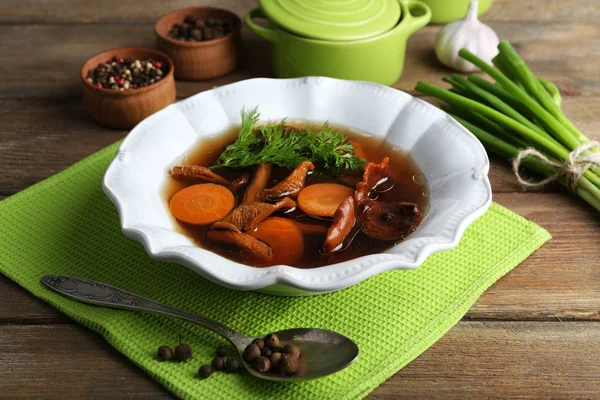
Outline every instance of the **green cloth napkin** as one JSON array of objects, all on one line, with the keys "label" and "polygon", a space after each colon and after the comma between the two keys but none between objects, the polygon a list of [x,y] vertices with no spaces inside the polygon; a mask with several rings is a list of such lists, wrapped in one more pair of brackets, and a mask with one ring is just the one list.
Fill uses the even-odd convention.
[{"label": "green cloth napkin", "polygon": [[[59,174],[0,202],[0,271],[37,296],[80,323],[101,334],[107,341],[160,383],[181,398],[240,399],[351,399],[362,398],[433,344],[465,314],[481,293],[550,238],[545,230],[496,204],[467,230],[459,246],[452,250],[432,255],[422,267],[411,271],[392,271],[381,274],[346,290],[316,297],[284,298],[225,289],[204,279],[184,266],[151,260],[145,253],[142,245],[123,236],[115,207],[101,191],[102,177],[119,144],[114,144]],[[262,381],[243,373],[234,374],[216,373],[206,380],[197,378],[198,366],[211,362],[216,346],[226,344],[225,340],[199,326],[164,316],[97,307],[65,298],[43,287],[39,279],[46,274],[73,275],[106,282],[147,297],[195,312],[219,321],[245,334],[255,335],[292,327],[318,327],[340,332],[356,342],[360,350],[359,361],[339,373],[317,380],[288,384]],[[157,346],[165,344],[176,345],[179,332],[194,349],[194,358],[183,363],[159,362],[155,357]]]}]

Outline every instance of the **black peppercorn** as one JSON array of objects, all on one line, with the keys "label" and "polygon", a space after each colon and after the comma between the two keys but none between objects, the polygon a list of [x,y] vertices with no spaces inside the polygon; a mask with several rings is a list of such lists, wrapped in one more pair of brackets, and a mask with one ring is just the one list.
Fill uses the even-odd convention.
[{"label": "black peppercorn", "polygon": [[235,372],[239,370],[241,363],[239,358],[235,357],[233,358],[228,358],[226,362],[226,368],[228,372]]},{"label": "black peppercorn", "polygon": [[259,372],[264,373],[269,371],[271,367],[271,362],[268,358],[264,357],[261,356],[254,360],[253,365],[254,369],[258,371]]},{"label": "black peppercorn", "polygon": [[158,349],[157,355],[159,360],[164,361],[169,360],[171,359],[173,355],[173,351],[171,347],[169,346],[163,345],[165,346],[160,346]]},{"label": "black peppercorn", "polygon": [[253,344],[249,344],[245,349],[243,355],[244,360],[251,363],[252,362],[257,358],[260,357],[261,353],[260,349],[257,345]]},{"label": "black peppercorn", "polygon": [[280,345],[279,338],[274,334],[268,334],[264,339],[265,345],[272,350],[273,350],[273,348],[281,346]]},{"label": "black peppercorn", "polygon": [[173,25],[168,34],[173,39],[183,41],[206,41],[222,37],[230,33],[234,25],[233,21],[227,18],[209,18],[205,20],[191,16],[187,16],[184,21]]},{"label": "black peppercorn", "polygon": [[229,350],[225,347],[219,346],[221,347],[217,347],[216,351],[216,355],[220,357],[224,357],[227,355],[228,351]]},{"label": "black peppercorn", "polygon": [[207,26],[208,27],[201,28],[202,36],[205,40],[212,40],[214,37],[214,30]]},{"label": "black peppercorn", "polygon": [[215,38],[218,38],[224,36],[224,31],[222,27],[217,27],[213,30]]},{"label": "black peppercorn", "polygon": [[225,363],[224,359],[221,357],[215,357],[212,361],[212,363],[211,364],[214,369],[219,371],[222,370],[223,370]]},{"label": "black peppercorn", "polygon": [[280,359],[279,364],[279,371],[282,376],[294,374],[298,371],[299,365],[298,359],[294,358],[288,354],[283,354]]},{"label": "black peppercorn", "polygon": [[183,343],[183,344],[178,345],[175,349],[174,355],[173,359],[177,361],[184,361],[192,357],[192,347],[188,344]]},{"label": "black peppercorn", "polygon": [[212,367],[209,365],[202,365],[199,369],[199,375],[201,378],[205,378],[209,377],[212,373]]},{"label": "black peppercorn", "polygon": [[265,343],[263,339],[259,338],[257,338],[253,340],[252,344],[254,344],[258,346],[261,351],[265,346]]},{"label": "black peppercorn", "polygon": [[269,348],[265,347],[261,350],[261,355],[268,358],[269,357],[272,355],[272,351]]},{"label": "black peppercorn", "polygon": [[283,353],[287,354],[297,359],[301,356],[300,355],[301,351],[299,347],[293,344],[286,344],[283,348]]},{"label": "black peppercorn", "polygon": [[191,31],[190,36],[191,38],[196,40],[197,41],[201,41],[203,37],[202,34],[201,30],[196,28]]}]

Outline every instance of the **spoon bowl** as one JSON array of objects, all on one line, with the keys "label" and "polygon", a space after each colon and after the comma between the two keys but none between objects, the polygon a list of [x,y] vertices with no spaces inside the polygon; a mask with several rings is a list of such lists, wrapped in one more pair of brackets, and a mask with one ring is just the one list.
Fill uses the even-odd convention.
[{"label": "spoon bowl", "polygon": [[119,288],[103,283],[76,277],[50,275],[42,277],[41,282],[51,289],[65,296],[87,303],[114,308],[142,311],[148,311],[181,318],[201,325],[219,334],[229,341],[239,352],[242,363],[250,374],[261,379],[276,381],[302,381],[322,377],[340,371],[351,364],[358,358],[359,350],[357,345],[350,339],[334,331],[314,328],[294,328],[273,332],[279,339],[282,346],[293,343],[300,348],[299,369],[295,375],[287,375],[283,376],[272,372],[262,373],[255,370],[252,365],[244,360],[242,356],[244,350],[254,339],[264,337],[270,333],[257,337],[252,337],[244,335],[218,322],[202,316],[145,298]]},{"label": "spoon bowl", "polygon": [[[273,332],[279,339],[282,344],[292,343],[298,346],[302,352],[299,361],[299,369],[297,375],[282,376],[276,373],[261,373],[255,370],[250,364],[243,360],[246,369],[253,375],[263,379],[278,381],[299,381],[317,378],[328,375],[341,370],[351,364],[357,359],[359,352],[358,346],[350,339],[338,333],[329,330],[310,328],[295,328]],[[238,347],[239,353],[243,354],[244,347]],[[250,338],[249,344],[255,338]],[[266,336],[262,334],[259,338]]]}]

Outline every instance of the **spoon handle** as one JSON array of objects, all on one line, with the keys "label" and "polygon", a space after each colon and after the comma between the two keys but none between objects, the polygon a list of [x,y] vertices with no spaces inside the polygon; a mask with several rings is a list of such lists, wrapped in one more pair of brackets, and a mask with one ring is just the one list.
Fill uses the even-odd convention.
[{"label": "spoon handle", "polygon": [[42,283],[54,290],[68,297],[87,303],[115,308],[134,310],[143,310],[181,318],[201,325],[219,334],[228,340],[235,346],[239,348],[248,338],[228,327],[216,321],[199,315],[148,299],[107,284],[82,278],[64,276],[48,275],[41,279]]}]

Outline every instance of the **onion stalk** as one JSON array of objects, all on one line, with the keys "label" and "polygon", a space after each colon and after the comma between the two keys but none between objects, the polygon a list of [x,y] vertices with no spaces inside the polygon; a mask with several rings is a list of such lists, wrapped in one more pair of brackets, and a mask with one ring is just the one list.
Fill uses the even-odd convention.
[{"label": "onion stalk", "polygon": [[[508,41],[501,41],[498,47],[499,53],[493,60],[494,68],[464,48],[458,52],[460,56],[475,65],[494,79],[495,83],[488,81],[477,75],[471,75],[465,78],[457,74],[442,79],[453,86],[447,90],[419,81],[415,90],[445,102],[440,107],[473,133],[482,143],[487,150],[509,160],[514,159],[524,148],[533,148],[553,162],[561,164],[567,161],[571,152],[590,140],[569,121],[560,107],[560,95],[555,85],[547,79],[536,77]],[[578,181],[573,186],[569,176],[560,176],[556,181],[569,189],[600,212],[600,167],[593,165],[583,173]],[[529,155],[522,160],[521,166],[545,177],[553,176],[557,173],[557,168]],[[585,155],[596,152],[597,148],[585,151]]]}]

